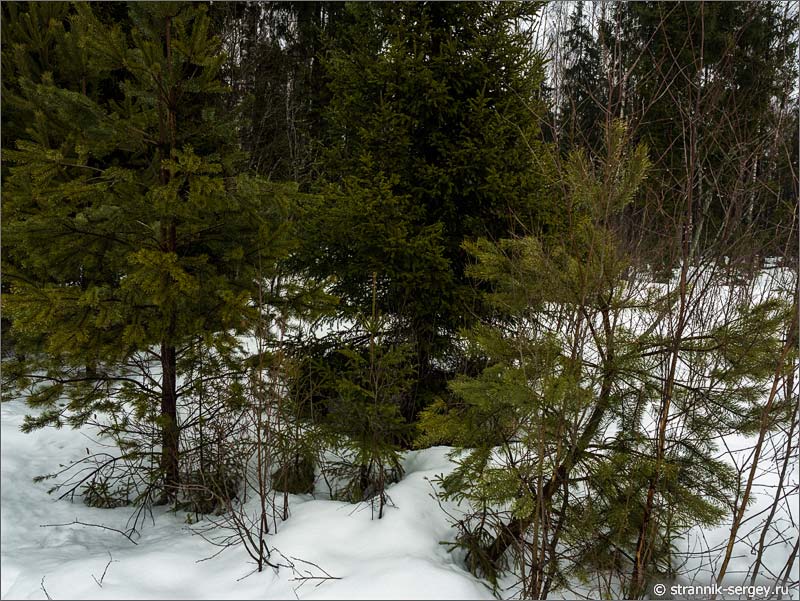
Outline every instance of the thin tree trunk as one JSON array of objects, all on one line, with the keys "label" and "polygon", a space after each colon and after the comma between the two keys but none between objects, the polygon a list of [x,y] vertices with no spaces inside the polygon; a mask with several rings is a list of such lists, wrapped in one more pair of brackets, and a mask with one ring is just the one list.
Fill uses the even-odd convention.
[{"label": "thin tree trunk", "polygon": [[[757,555],[752,570],[749,586],[754,586],[760,569],[762,564],[763,554],[766,547],[766,538],[771,526],[779,504],[785,489],[784,485],[789,464],[796,458],[796,453],[793,453],[793,446],[795,429],[797,425],[797,408],[795,408],[794,417],[787,435],[787,443],[785,456],[782,464],[778,482],[778,485],[769,514],[766,519],[759,539]],[[790,371],[789,378],[789,384],[787,385],[788,395],[791,391],[793,386],[792,379],[792,374]]]},{"label": "thin tree trunk", "polygon": [[[606,343],[606,350],[604,360],[604,373],[599,397],[584,431],[568,455],[555,471],[543,488],[543,504],[549,507],[554,496],[561,485],[567,481],[572,470],[583,456],[597,432],[610,405],[614,372],[613,363],[615,359],[613,339],[613,329],[610,319],[608,306],[604,304],[601,309]],[[488,556],[493,563],[497,564],[510,546],[519,539],[531,523],[531,518],[514,518],[506,526],[501,529],[487,551]],[[587,322],[591,319],[585,315]]]},{"label": "thin tree trunk", "polygon": [[177,491],[180,483],[179,474],[179,432],[177,422],[176,362],[176,348],[165,341],[161,346],[162,388],[161,406],[162,434],[162,453],[161,464],[164,480],[165,495],[167,500],[174,501],[177,496]]},{"label": "thin tree trunk", "polygon": [[688,255],[689,233],[684,234],[684,250],[680,281],[680,302],[678,322],[672,345],[669,369],[665,382],[659,418],[656,445],[656,463],[654,472],[649,479],[648,489],[641,526],[639,530],[633,568],[629,598],[637,598],[642,594],[647,565],[650,559],[651,539],[650,535],[652,516],[655,504],[655,495],[659,483],[666,445],[666,433],[673,396],[681,343],[686,319]]},{"label": "thin tree trunk", "polygon": [[[792,572],[792,568],[797,557],[800,544],[800,537],[795,542],[794,546],[786,562],[782,571],[782,576],[779,581],[779,585],[782,589],[786,589],[790,577]],[[782,591],[779,591],[778,596],[778,600],[782,599]]]},{"label": "thin tree trunk", "polygon": [[[175,319],[174,310],[168,308],[164,317],[168,324],[166,333],[161,343],[162,388],[161,407],[162,448],[161,467],[164,480],[164,496],[167,501],[175,501],[180,483],[179,470],[179,431],[177,419],[177,395],[176,380],[177,358],[175,343]],[[173,94],[171,87],[168,95],[160,97],[160,148],[162,161],[170,157],[175,145],[175,136],[176,120]],[[177,235],[175,221],[170,221],[162,226],[162,249],[166,252],[175,253],[177,249]],[[172,87],[171,20],[168,16],[165,25],[165,54],[167,63],[168,83]],[[162,166],[160,175],[162,185],[167,185],[170,180],[169,171]],[[171,286],[170,276],[165,276],[165,286]]]},{"label": "thin tree trunk", "polygon": [[540,598],[545,600],[548,596],[550,591],[558,569],[557,547],[566,518],[569,502],[569,488],[567,482],[563,482],[563,496],[561,508],[557,523],[549,543],[548,555],[549,559],[548,571]]},{"label": "thin tree trunk", "polygon": [[774,373],[772,386],[766,402],[762,410],[761,421],[759,432],[744,492],[738,508],[735,513],[722,563],[716,577],[716,583],[721,584],[726,573],[732,555],[733,549],[750,497],[756,476],[763,444],[770,426],[770,419],[773,405],[776,399],[788,355],[796,347],[796,340],[798,323],[797,306],[795,306],[793,320],[790,326],[786,341]]}]

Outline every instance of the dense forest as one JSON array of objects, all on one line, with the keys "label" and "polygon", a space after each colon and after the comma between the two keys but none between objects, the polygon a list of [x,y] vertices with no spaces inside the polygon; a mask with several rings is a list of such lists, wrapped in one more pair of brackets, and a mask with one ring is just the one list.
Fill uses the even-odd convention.
[{"label": "dense forest", "polygon": [[[798,131],[798,2],[615,2],[598,0],[570,2],[3,2],[2,7],[2,400],[26,404],[25,433],[65,427],[97,435],[104,448],[67,458],[38,477],[55,498],[131,515],[124,536],[139,537],[156,511],[178,513],[217,545],[244,547],[257,572],[288,565],[269,541],[294,519],[292,499],[309,497],[365,508],[374,522],[403,510],[391,492],[406,476],[409,453],[446,446],[451,467],[431,479],[429,491],[450,525],[444,540],[453,562],[505,598],[652,598],[658,581],[798,586],[798,391]],[[687,535],[724,526],[722,542],[700,551],[686,547]],[[693,554],[707,558],[695,573]],[[731,567],[744,552],[746,568]]]}]

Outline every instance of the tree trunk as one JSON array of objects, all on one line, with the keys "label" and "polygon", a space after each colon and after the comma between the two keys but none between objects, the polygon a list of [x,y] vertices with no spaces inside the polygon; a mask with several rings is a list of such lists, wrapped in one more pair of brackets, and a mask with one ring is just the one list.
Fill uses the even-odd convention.
[{"label": "tree trunk", "polygon": [[[180,482],[179,473],[179,432],[177,418],[176,362],[175,331],[176,327],[174,309],[170,308],[164,317],[168,322],[167,332],[161,344],[162,389],[161,406],[162,450],[161,465],[164,487],[164,497],[167,502],[175,502]],[[175,102],[173,83],[171,41],[171,18],[167,17],[165,24],[165,52],[167,67],[169,91],[161,97],[160,116],[160,141],[162,161],[171,156],[175,146],[176,125]],[[162,247],[165,252],[175,253],[177,249],[176,225],[173,219],[162,226]],[[170,180],[169,171],[161,164],[161,183],[166,186]],[[170,286],[172,282],[166,281],[165,285]]]},{"label": "tree trunk", "polygon": [[797,345],[798,326],[797,297],[793,309],[794,315],[779,359],[775,367],[772,386],[761,412],[761,421],[757,440],[751,456],[750,468],[744,491],[739,506],[735,510],[722,563],[716,575],[716,583],[721,586],[732,556],[733,549],[736,542],[739,529],[744,522],[744,515],[747,508],[757,475],[762,449],[769,430],[773,406],[778,396],[779,387],[781,383],[789,354]]},{"label": "tree trunk", "polygon": [[[615,376],[613,364],[615,360],[613,330],[610,319],[608,304],[604,302],[601,311],[606,342],[604,362],[605,368],[599,397],[585,428],[565,459],[561,462],[543,488],[543,505],[549,507],[558,489],[567,482],[574,467],[580,462],[594,437],[597,433],[604,417],[610,406],[613,381]],[[531,522],[531,518],[514,518],[501,529],[487,549],[487,554],[492,563],[496,566],[507,550],[528,528]]]},{"label": "tree trunk", "polygon": [[176,349],[167,342],[162,342],[161,349],[162,383],[161,411],[162,429],[162,449],[161,466],[164,482],[164,493],[167,501],[174,501],[177,496],[178,487],[180,483],[179,474],[179,432],[177,422],[176,364]]}]

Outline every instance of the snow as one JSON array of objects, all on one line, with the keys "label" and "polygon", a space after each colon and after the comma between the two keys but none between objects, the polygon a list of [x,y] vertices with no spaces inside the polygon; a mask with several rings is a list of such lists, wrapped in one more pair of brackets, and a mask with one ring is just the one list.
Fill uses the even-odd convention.
[{"label": "snow", "polygon": [[372,520],[369,507],[303,496],[291,496],[291,515],[269,542],[285,556],[312,562],[341,580],[297,582],[289,569],[251,573],[254,568],[242,547],[232,548],[211,559],[199,562],[220,550],[195,533],[183,514],[155,508],[153,519],[145,525],[135,545],[116,532],[87,526],[42,527],[46,524],[63,524],[78,521],[125,530],[131,508],[102,509],[86,507],[78,500],[71,502],[48,495],[49,481],[34,483],[32,477],[51,472],[60,464],[96,448],[98,443],[79,431],[49,428],[25,435],[18,430],[28,409],[15,399],[1,404],[2,486],[0,490],[0,556],[1,566],[0,596],[5,599],[46,599],[42,585],[51,598],[110,599],[235,599],[296,598],[367,599],[382,598],[425,599],[493,599],[489,586],[470,575],[440,541],[447,540],[450,533],[447,517],[433,497],[429,480],[451,467],[443,447],[408,453],[405,460],[406,477],[387,490],[393,503],[382,520]]},{"label": "snow", "polygon": [[[319,576],[324,569],[337,580],[298,582],[290,569],[253,573],[252,563],[241,545],[211,557],[220,550],[195,532],[199,525],[187,524],[186,515],[157,507],[134,544],[117,532],[79,525],[46,527],[78,521],[125,531],[132,508],[99,509],[47,495],[52,481],[32,482],[35,476],[46,474],[101,447],[89,430],[45,429],[24,435],[19,429],[29,409],[18,399],[0,404],[1,447],[0,482],[0,598],[43,599],[48,594],[52,599],[182,598],[251,599],[275,598],[386,599],[493,599],[490,586],[464,569],[461,554],[449,552],[443,541],[451,541],[454,533],[447,514],[458,515],[458,508],[449,503],[440,508],[430,481],[453,468],[446,446],[410,452],[404,456],[405,477],[387,490],[392,503],[381,520],[373,520],[369,506],[356,506],[309,495],[290,495],[290,515],[268,542],[282,554],[317,565],[301,564]],[[780,458],[786,447],[764,446],[761,467],[746,518],[724,584],[747,584],[764,518],[774,499]],[[800,464],[793,460],[787,473],[785,493],[773,520],[761,573],[780,573],[798,536]],[[729,522],[713,528],[693,529],[677,545],[692,555],[682,568],[681,584],[709,585],[729,535]],[[729,435],[720,449],[720,456],[740,467],[749,465],[754,438]],[[782,272],[776,272],[756,283],[754,296],[762,298],[786,286]],[[711,320],[724,306],[733,306],[733,298],[724,295],[714,298],[716,305],[698,310],[698,321]],[[514,595],[515,575],[502,579],[506,595]],[[595,598],[600,591],[575,583],[575,590]],[[789,582],[800,579],[800,561],[795,562]],[[550,597],[573,597],[576,592],[560,591]],[[785,444],[785,434],[774,437],[780,446]],[[631,315],[631,331],[640,326]],[[755,584],[775,584],[760,577]],[[796,587],[789,597],[800,598]]]},{"label": "snow", "polygon": [[[186,524],[186,515],[157,508],[134,545],[117,532],[78,525],[51,527],[43,525],[80,521],[125,531],[131,508],[98,509],[48,495],[49,481],[34,483],[32,479],[97,448],[98,443],[83,431],[49,428],[25,435],[18,430],[28,409],[21,401],[13,400],[0,404],[2,460],[0,496],[0,596],[4,599],[45,599],[45,591],[54,599],[261,599],[265,598],[340,599],[493,599],[489,585],[465,571],[458,555],[440,542],[453,538],[448,518],[433,495],[432,479],[452,469],[447,446],[409,452],[404,458],[405,478],[387,489],[392,503],[382,520],[372,520],[370,508],[303,495],[290,497],[290,518],[281,524],[269,543],[285,556],[312,562],[339,580],[299,582],[288,568],[257,573],[242,547],[232,548],[210,559],[219,549],[195,533],[196,525]],[[718,549],[714,554],[703,553],[684,566],[694,576],[680,580],[685,584],[710,584],[709,562],[728,538],[728,525],[690,533],[685,549]],[[797,487],[778,511],[775,527],[785,533],[786,541],[768,548],[764,564],[776,572],[783,566],[798,532]],[[749,548],[738,544],[725,584],[742,584],[753,558]],[[771,475],[767,472],[760,480],[749,515],[759,514],[772,502]],[[747,449],[753,441],[743,437],[730,439],[729,446]],[[793,465],[789,479],[791,489],[798,482],[798,465]],[[513,591],[514,576],[502,580]],[[444,505],[449,513],[458,514],[456,506]],[[317,568],[297,563],[321,576]],[[567,590],[550,596],[571,596]],[[795,566],[791,580],[796,580],[799,567]],[[755,543],[759,529],[749,537]],[[799,598],[796,588],[790,598]]]}]

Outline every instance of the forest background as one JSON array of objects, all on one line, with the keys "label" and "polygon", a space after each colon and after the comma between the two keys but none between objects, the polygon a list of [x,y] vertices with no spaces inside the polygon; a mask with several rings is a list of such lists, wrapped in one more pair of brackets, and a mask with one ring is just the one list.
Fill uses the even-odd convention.
[{"label": "forest background", "polygon": [[[290,496],[314,494],[370,507],[374,518],[383,519],[409,450],[447,445],[453,466],[433,483],[438,500],[458,507],[448,541],[462,564],[496,589],[512,574],[516,596],[540,599],[591,582],[596,594],[641,598],[655,582],[688,576],[682,540],[691,529],[730,523],[728,540],[713,552],[712,580],[723,583],[740,544],[752,548],[751,568],[735,582],[795,583],[799,535],[788,503],[797,498],[798,398],[798,6],[796,2],[450,2],[4,3],[2,7],[3,400],[24,399],[30,409],[24,431],[51,427],[94,428],[110,447],[54,468],[52,491],[95,507],[131,507],[128,537],[140,532],[154,507],[167,506],[209,526],[209,538],[245,547],[259,572],[277,561],[268,540],[290,515]],[[749,511],[763,474],[772,474],[768,508]],[[765,562],[775,550],[784,562]]]}]

